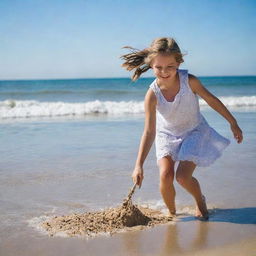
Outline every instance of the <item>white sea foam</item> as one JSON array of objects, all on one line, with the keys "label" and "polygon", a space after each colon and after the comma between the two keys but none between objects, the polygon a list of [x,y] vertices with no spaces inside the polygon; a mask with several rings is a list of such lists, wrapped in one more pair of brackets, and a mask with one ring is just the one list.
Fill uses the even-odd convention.
[{"label": "white sea foam", "polygon": [[[222,102],[224,105],[231,109],[251,110],[255,111],[256,109],[256,96],[230,96],[228,97],[218,97]],[[204,100],[200,99],[199,100],[199,105],[203,107],[208,106],[208,105]]]},{"label": "white sea foam", "polygon": [[134,114],[143,113],[144,109],[143,102],[129,101],[122,101],[118,102],[112,101],[100,101],[98,100],[82,103],[51,102],[27,101],[6,100],[0,102],[0,118],[7,118],[42,117],[69,116],[79,116],[91,114],[110,114],[114,115],[123,114]]},{"label": "white sea foam", "polygon": [[[0,101],[0,119],[11,118],[47,117],[68,116],[80,116],[92,114],[118,115],[131,114],[142,114],[144,111],[144,106],[143,101],[100,101],[98,100],[81,103],[53,102],[42,102],[31,100],[24,101],[12,100],[7,100],[3,101]],[[243,96],[239,97],[218,97],[229,109],[234,109],[240,111],[256,111],[256,96]],[[208,107],[207,103],[201,99],[199,101],[201,107]]]},{"label": "white sea foam", "polygon": [[48,235],[48,234],[44,228],[42,227],[42,223],[49,220],[53,217],[55,216],[49,216],[43,215],[41,216],[32,218],[32,219],[27,220],[28,226],[33,228],[38,231],[42,234]]}]

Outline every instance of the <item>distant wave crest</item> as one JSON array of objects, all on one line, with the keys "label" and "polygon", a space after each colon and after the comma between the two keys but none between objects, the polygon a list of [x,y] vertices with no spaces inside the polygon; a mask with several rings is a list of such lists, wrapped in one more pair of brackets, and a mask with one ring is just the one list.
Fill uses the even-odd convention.
[{"label": "distant wave crest", "polygon": [[[0,95],[6,96],[5,95],[12,97],[14,96],[16,97],[26,95],[44,95],[51,94],[56,95],[61,94],[59,95],[68,94],[90,94],[111,95],[115,94],[119,95],[127,94],[131,94],[133,91],[126,89],[128,90],[121,90],[99,89],[89,89],[85,90],[38,90],[32,91],[28,90],[18,91],[0,91]],[[134,93],[138,93],[137,91]]]},{"label": "distant wave crest", "polygon": [[111,114],[115,115],[122,114],[138,114],[144,112],[143,102],[129,101],[122,101],[118,102],[112,101],[100,101],[98,100],[82,103],[51,102],[27,101],[5,100],[7,101],[0,101],[0,118],[13,118],[44,117],[67,116],[80,116],[90,114]]},{"label": "distant wave crest", "polygon": [[[143,101],[102,101],[96,100],[83,103],[52,102],[42,102],[31,100],[26,101],[10,100],[6,100],[4,101],[0,101],[0,119],[11,118],[47,117],[68,116],[80,116],[92,114],[118,115],[131,114],[140,114],[144,113],[144,106]],[[219,97],[220,100],[230,109],[241,111],[256,111],[256,96],[242,96],[240,97]],[[201,99],[199,101],[200,106],[203,108],[208,106],[206,102]]]},{"label": "distant wave crest", "polygon": [[[256,110],[256,96],[231,96],[227,97],[218,97],[222,102],[224,105],[231,109],[250,110]],[[204,107],[209,105],[203,100],[201,98],[199,101],[200,106]]]}]

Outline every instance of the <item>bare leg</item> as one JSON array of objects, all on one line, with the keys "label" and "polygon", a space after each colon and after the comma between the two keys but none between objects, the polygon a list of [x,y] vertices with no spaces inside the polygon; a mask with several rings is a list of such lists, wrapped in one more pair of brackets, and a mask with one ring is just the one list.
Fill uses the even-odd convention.
[{"label": "bare leg", "polygon": [[[195,216],[198,217],[203,217],[203,216],[197,204],[196,205],[196,212]],[[205,203],[205,207],[207,207],[206,204],[206,200],[204,195],[202,195],[203,203],[204,205]]]},{"label": "bare leg", "polygon": [[160,191],[163,199],[166,205],[169,210],[171,216],[173,216],[176,214],[175,199],[176,192],[173,184],[174,176],[174,163],[175,163],[170,156],[166,156],[158,161],[159,168],[160,174]]},{"label": "bare leg", "polygon": [[195,179],[192,175],[194,171],[196,166],[193,162],[189,161],[181,161],[178,166],[176,174],[176,178],[179,184],[183,186],[194,198],[198,207],[196,215],[203,217],[208,220],[208,212],[206,204],[203,196],[201,190],[200,185],[196,178]]}]

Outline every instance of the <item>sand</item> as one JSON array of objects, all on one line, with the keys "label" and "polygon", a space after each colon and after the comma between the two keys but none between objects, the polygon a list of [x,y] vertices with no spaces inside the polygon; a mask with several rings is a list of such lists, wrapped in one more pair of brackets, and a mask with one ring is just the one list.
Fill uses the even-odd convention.
[{"label": "sand", "polygon": [[158,224],[164,224],[168,222],[172,221],[172,217],[163,215],[160,211],[154,210],[149,208],[136,205],[133,204],[131,199],[136,187],[135,185],[131,190],[127,197],[123,202],[122,205],[114,208],[109,208],[102,211],[92,212],[88,212],[81,214],[74,214],[66,216],[57,216],[43,223],[42,226],[48,233],[51,237],[61,232],[71,237],[74,236],[82,236],[93,237],[100,234],[108,234],[112,235],[115,233],[134,230],[143,229],[147,227],[151,227]]}]

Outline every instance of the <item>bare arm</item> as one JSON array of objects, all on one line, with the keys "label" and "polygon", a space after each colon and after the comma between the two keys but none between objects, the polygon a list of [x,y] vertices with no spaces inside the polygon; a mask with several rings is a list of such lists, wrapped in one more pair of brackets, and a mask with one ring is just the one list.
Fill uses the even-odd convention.
[{"label": "bare arm", "polygon": [[143,177],[143,165],[146,158],[154,141],[155,137],[156,129],[156,103],[157,101],[154,92],[150,89],[149,89],[145,97],[144,105],[145,111],[145,119],[144,130],[141,139],[135,167],[132,175],[134,183],[136,183],[140,188],[142,183]]},{"label": "bare arm", "polygon": [[234,117],[220,100],[206,89],[196,77],[192,75],[189,75],[189,83],[191,88],[193,92],[197,94],[207,102],[210,107],[211,107],[221,115],[230,123],[230,127],[233,133],[234,137],[237,140],[238,144],[242,142],[243,138],[242,132],[238,125],[236,120]]}]

